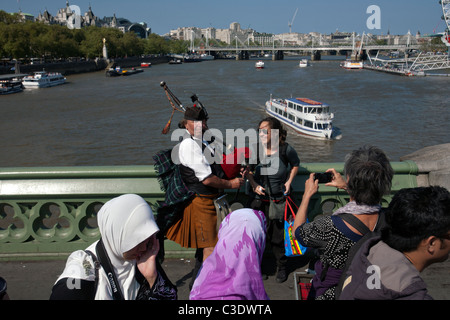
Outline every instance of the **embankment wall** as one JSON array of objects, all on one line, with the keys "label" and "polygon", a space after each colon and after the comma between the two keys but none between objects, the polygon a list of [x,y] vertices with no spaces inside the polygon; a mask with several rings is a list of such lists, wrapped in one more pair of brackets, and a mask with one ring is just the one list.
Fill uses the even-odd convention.
[{"label": "embankment wall", "polygon": [[[49,72],[58,72],[64,75],[76,74],[79,73],[94,72],[104,70],[108,65],[108,61],[101,59],[95,59],[95,60],[68,62],[61,62],[27,65],[20,65],[20,73],[25,74],[34,73],[32,72],[45,70]],[[157,57],[143,58],[139,57],[119,58],[110,60],[123,68],[135,67],[140,66],[141,62],[149,62],[153,65],[163,63],[167,63],[170,57],[164,56],[161,57]],[[12,74],[11,66],[0,66],[0,74]]]}]

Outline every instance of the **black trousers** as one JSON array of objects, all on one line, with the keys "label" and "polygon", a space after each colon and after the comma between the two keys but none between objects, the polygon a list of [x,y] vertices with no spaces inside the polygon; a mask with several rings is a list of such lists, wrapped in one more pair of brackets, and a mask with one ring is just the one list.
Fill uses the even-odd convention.
[{"label": "black trousers", "polygon": [[257,210],[264,212],[266,218],[267,224],[266,244],[270,245],[273,254],[275,259],[277,268],[281,269],[286,267],[287,259],[285,255],[284,236],[284,223],[283,219],[269,219],[268,215],[269,211],[269,205],[270,205],[268,201],[262,201],[258,199],[251,200],[250,206],[252,209]]}]

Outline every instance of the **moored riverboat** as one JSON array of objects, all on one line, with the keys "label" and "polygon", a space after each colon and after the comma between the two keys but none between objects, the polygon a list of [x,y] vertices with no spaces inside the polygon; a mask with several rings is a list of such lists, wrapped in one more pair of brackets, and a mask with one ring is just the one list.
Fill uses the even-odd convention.
[{"label": "moored riverboat", "polygon": [[180,59],[173,59],[168,62],[170,64],[182,64],[182,60]]},{"label": "moored riverboat", "polygon": [[0,94],[3,95],[20,92],[23,91],[23,87],[22,82],[20,79],[14,78],[7,78],[5,79],[1,79],[0,82]]},{"label": "moored riverboat", "polygon": [[200,59],[203,61],[213,60],[215,59],[214,56],[209,54],[204,53],[200,55]]},{"label": "moored riverboat", "polygon": [[187,63],[194,62],[201,62],[202,60],[199,55],[195,55],[194,54],[190,55],[185,55],[183,59],[183,62]]},{"label": "moored riverboat", "polygon": [[125,76],[133,75],[135,74],[144,72],[144,70],[142,69],[131,68],[131,69],[122,70],[122,75]]},{"label": "moored riverboat", "polygon": [[121,67],[117,67],[115,68],[109,68],[106,72],[106,76],[111,77],[123,76],[127,76],[135,74],[144,72],[144,70],[142,69],[130,68],[132,69],[122,69]]},{"label": "moored riverboat", "polygon": [[351,60],[346,60],[342,62],[341,62],[340,66],[345,69],[363,69],[364,65],[365,64],[361,61]]},{"label": "moored riverboat", "polygon": [[271,97],[266,103],[265,109],[268,114],[278,119],[298,133],[304,135],[314,138],[328,140],[339,139],[343,136],[338,128],[333,126],[332,122],[334,118],[334,114],[330,112],[330,108],[328,104],[323,103],[306,98],[275,99]]},{"label": "moored riverboat", "polygon": [[64,84],[66,82],[66,78],[60,73],[49,73],[45,71],[38,71],[31,75],[24,77],[22,83],[25,88],[39,88],[52,87],[58,85]]}]

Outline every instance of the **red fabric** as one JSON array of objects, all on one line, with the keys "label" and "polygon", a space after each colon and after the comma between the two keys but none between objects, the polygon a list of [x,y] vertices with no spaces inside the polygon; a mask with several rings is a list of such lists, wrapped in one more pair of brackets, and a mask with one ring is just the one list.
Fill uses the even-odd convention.
[{"label": "red fabric", "polygon": [[233,152],[227,155],[223,155],[223,162],[221,165],[222,169],[226,175],[227,179],[233,179],[238,176],[240,171],[242,162],[246,158],[250,158],[250,152],[249,148],[238,148],[240,149],[235,148]]},{"label": "red fabric", "polygon": [[312,285],[311,283],[299,283],[300,293],[300,300],[307,300],[308,295]]}]

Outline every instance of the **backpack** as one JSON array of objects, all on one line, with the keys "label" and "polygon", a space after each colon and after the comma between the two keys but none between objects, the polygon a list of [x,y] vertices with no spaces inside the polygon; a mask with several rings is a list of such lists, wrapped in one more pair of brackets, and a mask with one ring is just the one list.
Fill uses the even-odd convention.
[{"label": "backpack", "polygon": [[378,220],[376,226],[372,232],[368,227],[352,214],[345,214],[339,215],[343,220],[347,222],[356,229],[364,236],[359,240],[350,248],[346,262],[341,274],[339,283],[335,290],[335,300],[339,299],[339,297],[342,291],[344,283],[348,276],[347,272],[354,258],[361,247],[366,241],[372,238],[379,236],[381,233],[381,229],[386,225],[385,216],[383,209],[381,209],[379,213]]},{"label": "backpack", "polygon": [[154,168],[157,173],[158,181],[160,185],[160,189],[165,192],[165,201],[157,201],[157,210],[156,221],[163,235],[167,230],[181,215],[185,205],[185,201],[187,201],[193,197],[196,194],[188,188],[181,177],[180,168],[177,164],[174,164],[171,158],[172,149],[166,149],[158,152],[153,158],[155,162]]}]

